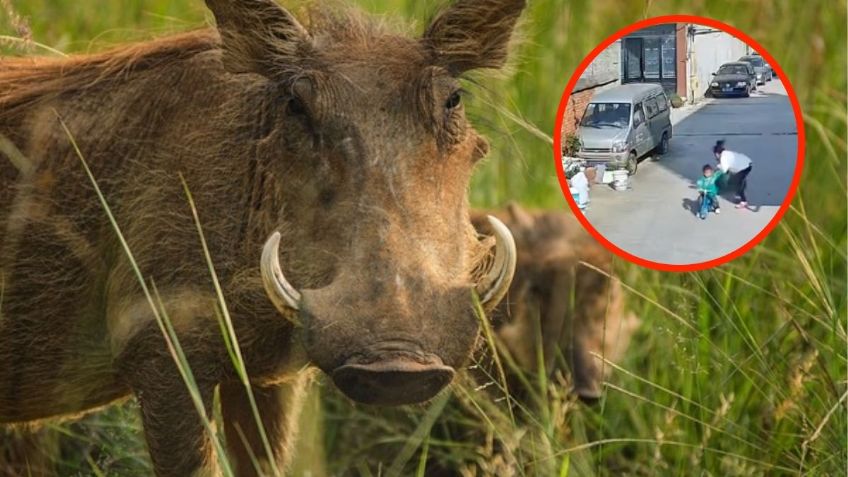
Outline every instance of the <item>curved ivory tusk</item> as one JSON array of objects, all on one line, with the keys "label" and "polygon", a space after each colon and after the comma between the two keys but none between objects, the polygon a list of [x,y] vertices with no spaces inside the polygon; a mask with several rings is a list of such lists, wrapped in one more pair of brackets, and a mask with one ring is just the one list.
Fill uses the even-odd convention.
[{"label": "curved ivory tusk", "polygon": [[300,309],[301,294],[287,281],[282,271],[279,259],[279,245],[281,237],[280,232],[274,232],[268,239],[263,247],[260,264],[262,280],[265,290],[271,301],[280,312],[285,314],[292,309],[296,310]]},{"label": "curved ivory tusk", "polygon": [[493,216],[487,216],[493,229],[496,240],[496,248],[494,262],[491,268],[478,284],[476,289],[484,309],[492,309],[499,303],[509,289],[516,267],[517,253],[514,239],[510,231],[500,220]]}]

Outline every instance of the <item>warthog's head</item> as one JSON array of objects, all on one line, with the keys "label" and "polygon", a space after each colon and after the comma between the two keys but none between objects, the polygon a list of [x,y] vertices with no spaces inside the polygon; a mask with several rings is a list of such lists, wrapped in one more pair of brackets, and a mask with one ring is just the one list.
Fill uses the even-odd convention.
[{"label": "warthog's head", "polygon": [[466,194],[474,165],[487,154],[488,144],[465,120],[459,76],[473,69],[502,67],[512,31],[524,5],[524,0],[460,0],[437,15],[420,38],[401,37],[353,14],[335,12],[313,13],[302,23],[270,0],[206,0],[216,18],[221,37],[223,65],[232,73],[255,73],[267,78],[266,90],[276,95],[269,111],[257,111],[269,125],[256,153],[282,182],[280,221],[265,245],[261,263],[266,291],[281,313],[295,317],[303,326],[307,354],[348,396],[360,402],[391,405],[426,401],[446,386],[469,355],[479,332],[473,297],[475,290],[484,309],[492,309],[506,293],[514,271],[515,249],[509,230],[494,218],[495,239],[479,237],[470,223]]}]

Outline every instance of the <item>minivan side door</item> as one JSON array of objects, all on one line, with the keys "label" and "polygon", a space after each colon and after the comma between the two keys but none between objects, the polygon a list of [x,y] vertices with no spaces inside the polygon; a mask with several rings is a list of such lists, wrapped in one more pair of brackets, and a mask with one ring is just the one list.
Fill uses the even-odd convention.
[{"label": "minivan side door", "polygon": [[644,104],[645,108],[645,112],[650,132],[650,137],[645,149],[652,149],[659,143],[662,133],[662,123],[660,120],[659,114],[660,110],[657,96],[652,96],[647,99]]},{"label": "minivan side door", "polygon": [[658,129],[658,146],[663,134],[667,133],[670,140],[672,133],[672,127],[670,119],[670,104],[665,92],[661,92],[656,98],[659,106],[659,112],[657,117]]},{"label": "minivan side door", "polygon": [[641,102],[634,105],[633,117],[632,142],[633,148],[637,151],[637,156],[641,156],[650,148],[646,148],[646,146],[650,141],[650,131],[646,115],[645,115],[642,102]]}]

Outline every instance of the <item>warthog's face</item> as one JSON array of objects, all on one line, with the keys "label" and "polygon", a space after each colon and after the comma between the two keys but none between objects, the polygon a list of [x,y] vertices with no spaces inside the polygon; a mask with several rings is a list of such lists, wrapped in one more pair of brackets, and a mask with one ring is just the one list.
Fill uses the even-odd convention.
[{"label": "warthog's face", "polygon": [[[224,64],[230,71],[258,73],[268,77],[278,108],[257,154],[268,161],[280,160],[277,175],[284,183],[284,220],[266,244],[261,265],[268,294],[283,314],[295,313],[304,328],[308,357],[330,375],[342,391],[359,402],[400,405],[429,399],[451,381],[455,370],[467,357],[479,333],[472,292],[475,288],[485,309],[492,309],[507,291],[515,263],[514,245],[508,230],[496,222],[496,241],[479,239],[469,221],[466,191],[475,163],[485,155],[489,146],[466,121],[458,75],[470,69],[502,66],[510,36],[524,1],[461,1],[438,16],[420,40],[387,34],[357,18],[332,13],[315,16],[305,27],[269,0],[245,2],[207,0],[217,19],[222,38]],[[484,260],[497,241],[495,260]],[[282,261],[277,247],[284,243]]]}]

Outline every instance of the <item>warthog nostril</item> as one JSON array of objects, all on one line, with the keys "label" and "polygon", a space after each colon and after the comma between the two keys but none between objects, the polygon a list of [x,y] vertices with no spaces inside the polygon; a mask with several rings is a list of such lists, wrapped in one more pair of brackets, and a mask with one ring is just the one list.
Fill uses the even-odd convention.
[{"label": "warthog nostril", "polygon": [[396,355],[383,360],[379,360],[365,364],[352,363],[341,366],[332,372],[332,378],[336,386],[350,398],[360,403],[390,406],[417,403],[431,399],[451,381],[455,373],[454,369],[445,365],[437,356],[430,355],[427,363]]}]

